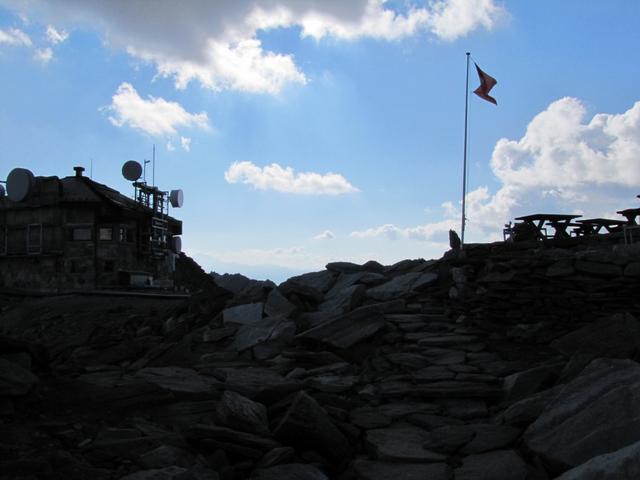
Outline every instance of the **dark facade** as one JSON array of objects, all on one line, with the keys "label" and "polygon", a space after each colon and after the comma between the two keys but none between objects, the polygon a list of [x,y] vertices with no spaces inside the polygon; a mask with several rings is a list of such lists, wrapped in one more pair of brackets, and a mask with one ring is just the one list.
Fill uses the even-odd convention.
[{"label": "dark facade", "polygon": [[57,291],[150,285],[162,287],[172,287],[176,255],[175,238],[182,233],[182,222],[144,205],[82,175],[82,168],[76,168],[76,175],[63,178],[53,177],[35,177],[29,196],[21,201],[13,201],[7,196],[0,197],[0,287]]}]

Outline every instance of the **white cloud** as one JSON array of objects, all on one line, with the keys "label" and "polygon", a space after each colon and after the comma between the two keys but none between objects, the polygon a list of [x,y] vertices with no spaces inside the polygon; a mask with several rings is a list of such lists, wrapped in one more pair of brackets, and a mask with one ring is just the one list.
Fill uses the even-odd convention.
[{"label": "white cloud", "polygon": [[52,60],[53,56],[53,51],[51,48],[47,47],[47,48],[40,49],[36,49],[34,52],[34,59],[38,61],[43,64],[47,64],[48,63]]},{"label": "white cloud", "polygon": [[380,226],[371,228],[361,231],[354,231],[349,236],[353,238],[357,238],[361,239],[368,238],[385,237],[391,240],[395,240],[403,238],[430,242],[437,241],[441,241],[448,233],[449,229],[455,229],[456,224],[454,219],[447,219],[442,221],[415,227],[399,227],[393,224],[387,224]]},{"label": "white cloud", "polygon": [[30,38],[26,33],[19,29],[15,28],[11,28],[7,30],[0,29],[0,44],[4,44],[12,46],[21,46],[30,47],[32,46],[32,42]]},{"label": "white cloud", "polygon": [[328,230],[325,230],[325,231],[313,237],[313,239],[318,240],[330,240],[335,239],[335,235],[332,231]]},{"label": "white cloud", "polygon": [[181,147],[184,148],[182,149],[188,152],[190,151],[191,142],[191,138],[190,138],[182,136],[180,138]]},{"label": "white cloud", "polygon": [[[66,25],[78,24],[101,31],[111,46],[125,50],[135,57],[155,65],[160,75],[174,78],[177,86],[182,89],[193,79],[210,89],[234,89],[252,92],[277,93],[288,83],[304,84],[308,81],[291,54],[265,50],[259,38],[259,32],[281,28],[299,28],[302,36],[320,40],[327,37],[349,40],[365,37],[389,40],[396,40],[423,32],[447,41],[455,40],[479,28],[491,30],[506,11],[492,0],[434,0],[421,7],[413,6],[400,12],[384,0],[201,0],[187,2],[143,2],[86,0],[60,0],[52,4],[39,0],[28,2],[8,1],[17,10],[40,14],[49,22]],[[50,38],[62,38],[64,31],[55,30]]]},{"label": "white cloud", "polygon": [[167,151],[175,151],[175,147],[171,141],[169,141],[171,140],[167,141],[166,146]]},{"label": "white cloud", "polygon": [[47,38],[51,44],[56,45],[66,41],[69,35],[65,30],[58,30],[52,25],[48,25],[46,30],[46,34]]},{"label": "white cloud", "polygon": [[153,136],[176,135],[178,128],[197,128],[205,130],[210,129],[208,117],[205,112],[197,113],[188,113],[179,103],[149,96],[147,100],[142,98],[130,83],[122,83],[113,96],[111,105],[102,108],[101,110],[109,113],[109,119],[113,125],[118,127],[127,126],[141,131]]},{"label": "white cloud", "polygon": [[[493,195],[486,186],[481,186],[467,193],[467,237],[475,241],[501,240],[502,224],[520,215],[545,212],[582,214],[587,216],[621,218],[612,212],[634,205],[640,178],[640,100],[625,112],[618,114],[597,114],[588,120],[585,105],[578,99],[565,97],[550,104],[548,108],[534,117],[529,124],[523,137],[518,140],[500,139],[495,145],[490,164],[493,172],[501,185]],[[352,233],[350,237],[363,238],[385,236],[389,238],[402,237],[429,240],[436,234],[452,228],[460,230],[460,206],[446,201],[443,205],[443,220],[411,228],[403,228],[390,224]]]},{"label": "white cloud", "polygon": [[433,33],[441,39],[451,41],[461,37],[480,27],[490,30],[503,18],[507,15],[506,10],[491,0],[441,0],[432,4],[432,12],[428,19],[428,23]]},{"label": "white cloud", "polygon": [[295,173],[291,167],[283,168],[275,163],[261,168],[249,161],[233,162],[224,174],[225,180],[229,183],[241,183],[248,184],[259,190],[275,190],[281,192],[301,194],[328,195],[337,195],[359,191],[345,179],[342,175],[333,173],[321,174],[310,172]]}]

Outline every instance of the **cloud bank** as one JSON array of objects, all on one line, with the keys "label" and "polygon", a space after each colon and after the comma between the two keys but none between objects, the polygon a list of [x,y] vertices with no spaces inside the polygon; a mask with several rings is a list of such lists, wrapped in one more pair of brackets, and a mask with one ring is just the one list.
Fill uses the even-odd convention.
[{"label": "cloud bank", "polygon": [[[640,179],[640,101],[626,111],[618,114],[598,113],[588,120],[586,107],[578,98],[566,97],[554,102],[531,120],[523,137],[518,140],[500,139],[495,145],[490,162],[491,168],[501,185],[493,195],[486,186],[479,187],[467,194],[468,237],[476,241],[500,240],[502,224],[522,214],[533,213],[538,209],[561,213],[575,212],[598,217],[604,216],[616,218],[616,210],[638,205],[635,198]],[[459,229],[461,212],[451,201],[443,204],[444,220],[410,228],[403,228],[390,224],[351,233],[352,238],[384,237],[391,238],[405,237],[426,240],[450,228]]]},{"label": "cloud bank", "polygon": [[[282,28],[299,28],[301,36],[320,40],[329,37],[348,41],[364,37],[386,40],[397,40],[423,32],[443,41],[453,41],[480,28],[491,30],[507,12],[493,0],[434,0],[421,7],[413,6],[400,12],[384,0],[192,0],[188,2],[142,0],[133,2],[124,0],[58,0],[53,4],[40,0],[25,2],[17,0],[1,0],[23,15],[39,15],[46,20],[72,28],[78,25],[100,31],[112,47],[125,50],[134,57],[154,65],[160,75],[173,78],[178,88],[184,88],[191,80],[213,90],[231,89],[259,93],[277,93],[287,84],[305,84],[308,80],[290,53],[266,51],[259,36],[261,32]],[[63,30],[50,33],[49,39],[63,38]]]},{"label": "cloud bank", "polygon": [[233,162],[223,176],[228,183],[241,183],[250,185],[259,190],[273,190],[286,193],[317,195],[339,195],[358,191],[358,189],[349,183],[342,175],[333,173],[321,174],[310,172],[297,173],[290,167],[283,168],[276,163],[263,167],[258,166],[249,161]]}]

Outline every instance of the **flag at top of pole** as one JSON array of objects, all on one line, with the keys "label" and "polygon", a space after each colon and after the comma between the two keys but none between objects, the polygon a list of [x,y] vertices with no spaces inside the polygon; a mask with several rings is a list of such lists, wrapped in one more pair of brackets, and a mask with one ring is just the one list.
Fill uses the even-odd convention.
[{"label": "flag at top of pole", "polygon": [[[463,169],[462,202],[461,235],[461,240],[460,247],[463,248],[465,243],[466,211],[467,166],[467,159],[468,149],[467,145],[468,129],[468,104],[469,82],[469,66],[470,52],[466,52],[466,73],[465,96],[464,140]],[[497,83],[496,79],[482,71],[474,61],[475,66],[480,80],[480,86],[474,92],[479,97],[497,106],[497,101],[488,94]]]},{"label": "flag at top of pole", "polygon": [[474,92],[477,95],[481,98],[493,104],[497,105],[497,101],[492,97],[488,95],[490,91],[497,83],[495,79],[480,69],[476,63],[474,62],[481,84]]}]

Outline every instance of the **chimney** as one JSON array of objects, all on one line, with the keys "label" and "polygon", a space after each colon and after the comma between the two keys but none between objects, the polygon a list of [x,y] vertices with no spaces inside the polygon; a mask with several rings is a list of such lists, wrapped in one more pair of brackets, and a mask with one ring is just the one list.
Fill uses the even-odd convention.
[{"label": "chimney", "polygon": [[84,167],[80,166],[76,166],[73,168],[75,172],[75,176],[78,178],[83,176],[83,173],[82,173],[85,169]]}]

